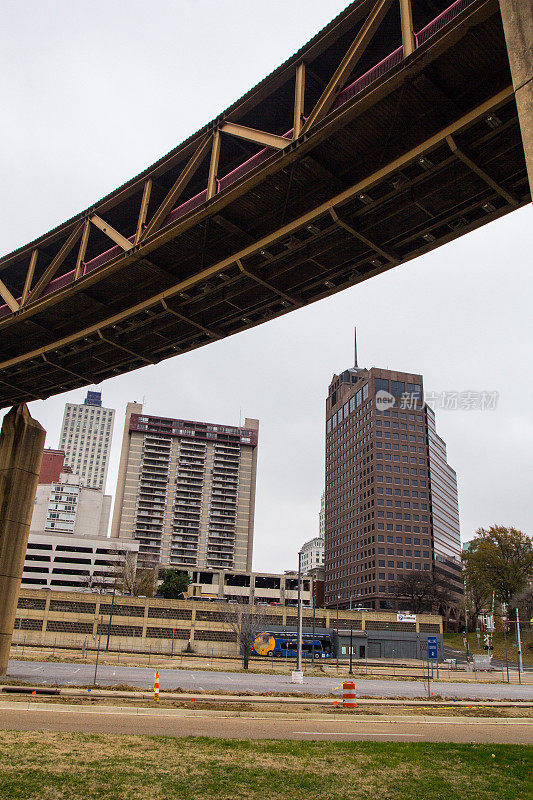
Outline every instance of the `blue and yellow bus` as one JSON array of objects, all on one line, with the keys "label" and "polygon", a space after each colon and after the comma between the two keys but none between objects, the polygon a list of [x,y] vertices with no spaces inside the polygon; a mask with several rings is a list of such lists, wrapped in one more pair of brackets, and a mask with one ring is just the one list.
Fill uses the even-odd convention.
[{"label": "blue and yellow bus", "polygon": [[[297,637],[295,633],[273,632],[263,632],[254,637],[253,643],[254,654],[261,656],[280,658],[297,658]],[[326,636],[319,637],[308,634],[302,634],[302,658],[312,658],[314,651],[314,657],[320,659],[333,657],[330,637]]]}]

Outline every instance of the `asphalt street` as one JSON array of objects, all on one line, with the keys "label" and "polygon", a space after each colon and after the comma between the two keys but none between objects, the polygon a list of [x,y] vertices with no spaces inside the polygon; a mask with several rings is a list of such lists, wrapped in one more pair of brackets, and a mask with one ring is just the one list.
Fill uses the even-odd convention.
[{"label": "asphalt street", "polygon": [[[263,674],[177,669],[160,669],[160,688],[171,690],[179,688],[188,692],[226,691],[232,694],[245,693],[297,693],[323,695],[342,693],[341,679],[327,676],[304,678],[304,684],[292,684],[290,676]],[[40,662],[11,660],[8,667],[7,677],[35,684],[93,685],[95,670],[94,665],[58,662]],[[533,700],[533,685],[493,684],[479,682],[459,683],[431,681],[431,693],[447,698],[484,699]],[[356,682],[358,695],[368,697],[391,697],[412,698],[427,697],[427,684],[422,680],[406,680],[364,679],[358,678]],[[114,686],[122,684],[143,688],[153,688],[155,668],[103,665],[98,667],[97,683],[102,686]]]},{"label": "asphalt street", "polygon": [[206,736],[214,738],[260,739],[411,741],[533,744],[533,723],[514,720],[464,720],[423,717],[408,721],[390,718],[380,721],[360,719],[349,720],[334,718],[291,716],[269,718],[265,715],[243,716],[216,715],[207,713],[178,713],[174,711],[142,709],[137,714],[130,709],[92,709],[86,712],[57,705],[39,709],[29,708],[0,709],[0,730],[32,730],[116,734],[159,735],[179,737],[188,736]]}]

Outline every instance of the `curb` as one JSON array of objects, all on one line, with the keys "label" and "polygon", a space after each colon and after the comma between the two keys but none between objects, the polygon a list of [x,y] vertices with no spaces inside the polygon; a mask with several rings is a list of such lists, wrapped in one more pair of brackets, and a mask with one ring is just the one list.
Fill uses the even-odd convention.
[{"label": "curb", "polygon": [[[128,716],[141,716],[187,718],[193,719],[198,717],[231,718],[240,717],[251,719],[264,720],[266,716],[251,712],[233,712],[202,710],[200,715],[184,709],[151,708],[124,706],[61,705],[36,702],[25,703],[0,701],[0,711],[46,712]],[[506,719],[486,717],[481,718],[433,717],[418,715],[407,718],[403,716],[386,715],[379,719],[372,715],[348,716],[342,715],[330,715],[325,719],[323,715],[315,716],[307,714],[272,712],[268,714],[268,719],[340,722],[384,724],[430,724],[493,725],[527,725],[533,727],[533,720],[525,720],[521,718]]]},{"label": "curb", "polygon": [[[342,701],[342,696],[316,697],[213,694],[200,692],[190,693],[161,691],[160,700],[178,700],[189,701],[193,699],[199,702],[274,704],[329,706]],[[487,700],[474,699],[468,700],[411,698],[404,699],[390,698],[365,698],[357,697],[358,706],[382,706],[419,707],[424,704],[431,708],[440,707],[469,707],[502,708],[510,707],[527,708],[533,707],[533,701]],[[115,691],[111,689],[91,688],[86,689],[65,687],[35,686],[0,686],[0,693],[21,695],[26,694],[31,695],[34,690],[36,695],[59,696],[67,698],[90,697],[141,700],[153,700],[153,692],[145,691]]]}]

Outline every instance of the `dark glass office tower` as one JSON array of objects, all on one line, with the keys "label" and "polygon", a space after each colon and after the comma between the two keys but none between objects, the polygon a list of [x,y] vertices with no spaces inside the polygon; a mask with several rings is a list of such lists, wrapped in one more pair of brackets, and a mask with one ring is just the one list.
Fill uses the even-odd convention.
[{"label": "dark glass office tower", "polygon": [[448,583],[457,594],[461,591],[460,539],[456,474],[447,464],[445,444],[436,433],[434,411],[424,405],[423,379],[421,375],[376,368],[366,369],[355,367],[333,376],[326,403],[325,541],[325,603],[343,608],[358,605],[376,609],[395,608],[394,585],[399,577],[415,570],[432,573]]}]

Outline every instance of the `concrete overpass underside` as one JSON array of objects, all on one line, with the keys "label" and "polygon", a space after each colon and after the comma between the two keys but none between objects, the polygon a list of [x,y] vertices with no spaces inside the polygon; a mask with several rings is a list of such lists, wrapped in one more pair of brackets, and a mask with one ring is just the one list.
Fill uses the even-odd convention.
[{"label": "concrete overpass underside", "polygon": [[152,364],[277,317],[413,259],[532,200],[498,0],[357,0],[296,54],[214,120],[137,177],[54,230],[0,260],[0,407],[42,398]]}]

